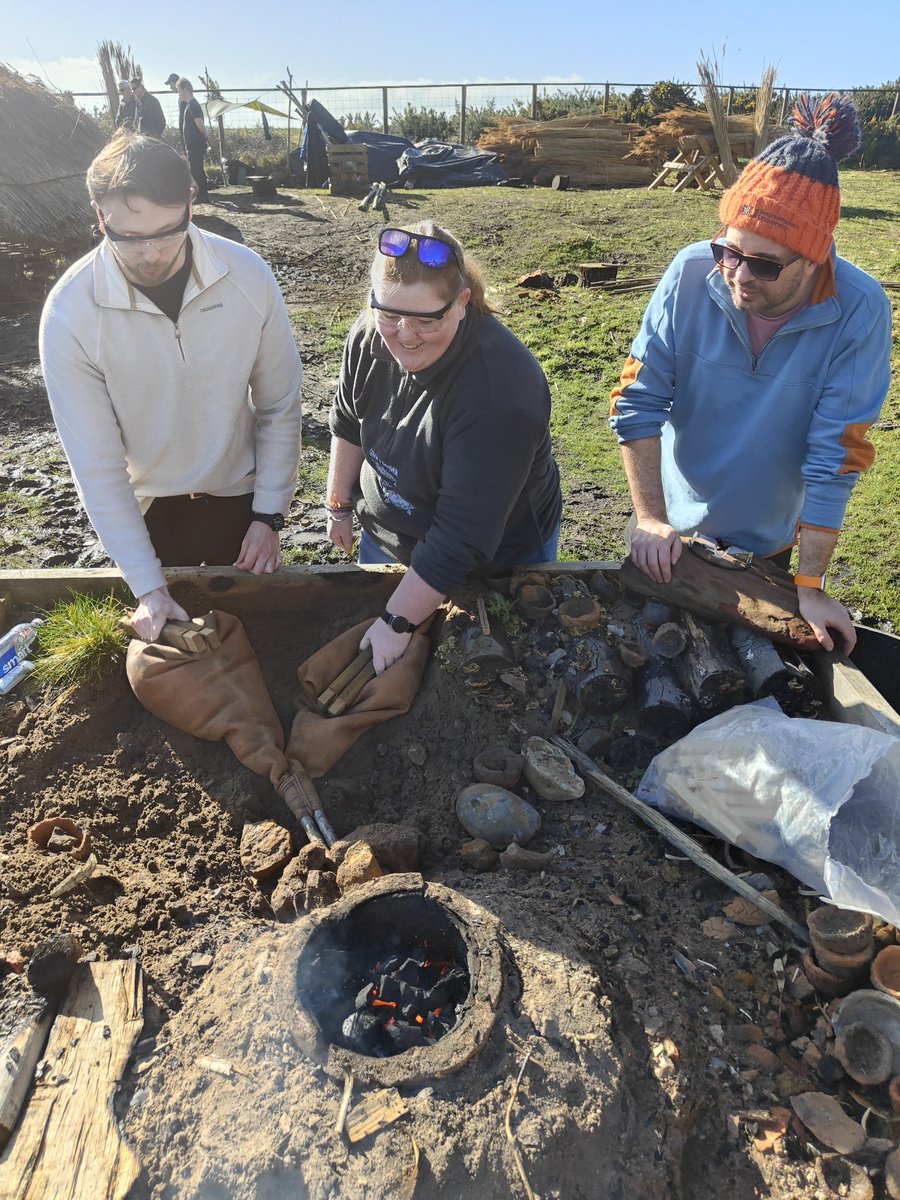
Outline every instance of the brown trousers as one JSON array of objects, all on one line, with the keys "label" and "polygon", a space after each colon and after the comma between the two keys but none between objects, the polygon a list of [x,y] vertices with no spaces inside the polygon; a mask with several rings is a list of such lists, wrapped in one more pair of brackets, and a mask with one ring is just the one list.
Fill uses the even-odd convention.
[{"label": "brown trousers", "polygon": [[185,495],[155,498],[143,517],[154,547],[163,567],[200,565],[221,566],[231,565],[238,559],[243,539],[251,522],[252,493],[236,496],[214,496],[198,493],[193,496]]}]

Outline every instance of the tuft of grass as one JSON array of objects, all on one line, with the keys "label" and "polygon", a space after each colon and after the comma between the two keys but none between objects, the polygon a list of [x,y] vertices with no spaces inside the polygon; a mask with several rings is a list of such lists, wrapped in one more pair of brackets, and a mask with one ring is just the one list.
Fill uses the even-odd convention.
[{"label": "tuft of grass", "polygon": [[95,681],[124,662],[128,640],[118,623],[127,611],[115,596],[97,597],[73,594],[71,600],[58,603],[45,614],[45,624],[39,629],[35,656],[35,676],[41,681],[55,686],[72,687]]}]

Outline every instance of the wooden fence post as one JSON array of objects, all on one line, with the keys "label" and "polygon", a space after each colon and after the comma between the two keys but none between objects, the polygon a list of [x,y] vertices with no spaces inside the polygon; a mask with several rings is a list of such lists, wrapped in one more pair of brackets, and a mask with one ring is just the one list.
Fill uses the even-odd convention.
[{"label": "wooden fence post", "polygon": [[388,98],[388,89],[385,85],[381,90],[382,92],[382,110],[383,132],[386,136],[389,132],[389,121]]},{"label": "wooden fence post", "polygon": [[730,85],[729,90],[726,111],[726,116],[730,116],[732,113],[732,108],[734,96],[734,87]]},{"label": "wooden fence post", "polygon": [[532,120],[537,120],[538,93],[538,85],[534,83],[531,85],[532,89],[532,93],[531,116]]},{"label": "wooden fence post", "polygon": [[466,140],[466,122],[467,100],[467,84],[460,84],[460,104],[459,127],[459,140],[460,144],[464,145]]},{"label": "wooden fence post", "polygon": [[603,112],[607,113],[609,109],[610,89],[610,83],[606,82],[604,86]]},{"label": "wooden fence post", "polygon": [[779,120],[779,124],[783,125],[785,120],[786,108],[787,108],[789,93],[787,88],[782,88],[782,102]]}]

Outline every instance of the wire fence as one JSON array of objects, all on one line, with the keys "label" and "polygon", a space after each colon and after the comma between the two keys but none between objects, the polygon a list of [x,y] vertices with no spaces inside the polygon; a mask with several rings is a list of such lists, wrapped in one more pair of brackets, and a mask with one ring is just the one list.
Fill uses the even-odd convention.
[{"label": "wire fence", "polygon": [[[407,108],[426,110],[444,119],[449,135],[463,143],[476,140],[484,123],[470,120],[473,113],[510,113],[539,119],[551,101],[572,96],[602,112],[614,110],[623,98],[638,90],[649,91],[653,83],[588,82],[576,84],[562,81],[558,82],[413,84],[294,88],[293,94],[302,105],[316,99],[347,128],[361,127],[390,133]],[[266,114],[266,120],[272,130],[299,130],[300,116],[281,88],[227,88],[220,89],[223,100],[242,105],[258,99],[282,115]],[[795,88],[786,86],[776,90],[774,104],[782,122],[798,95],[823,95],[833,90],[857,96],[882,97],[891,119],[900,112],[900,88]],[[223,114],[224,129],[244,129],[262,124],[259,113],[241,108]],[[178,129],[178,98],[173,92],[154,92],[160,102],[170,130]],[[720,85],[725,110],[729,113],[738,99],[756,90],[753,85]],[[105,93],[74,93],[74,98],[86,109],[105,115],[108,103]],[[682,85],[697,100],[703,99],[698,85]],[[207,94],[198,87],[196,94],[202,103]]]}]

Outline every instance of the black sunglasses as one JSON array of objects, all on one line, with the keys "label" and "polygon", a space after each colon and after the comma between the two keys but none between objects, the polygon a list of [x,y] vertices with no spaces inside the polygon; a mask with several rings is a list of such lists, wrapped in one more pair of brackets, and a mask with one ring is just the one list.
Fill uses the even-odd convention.
[{"label": "black sunglasses", "polygon": [[141,235],[127,235],[116,232],[109,224],[104,222],[104,229],[106,237],[112,242],[135,246],[140,243],[147,246],[153,243],[164,242],[168,239],[185,232],[188,228],[190,220],[190,207],[186,206],[184,215],[178,225],[162,233],[151,236]]},{"label": "black sunglasses", "polygon": [[431,312],[415,312],[404,310],[398,310],[394,308],[382,305],[377,299],[373,290],[370,294],[370,305],[373,310],[384,315],[385,320],[398,322],[402,318],[409,318],[415,325],[415,321],[438,321],[445,316],[456,301],[456,298],[452,299],[444,306],[438,310]]},{"label": "black sunglasses", "polygon": [[414,243],[419,262],[426,266],[436,268],[444,267],[452,258],[456,260],[458,266],[462,269],[456,250],[452,244],[438,236],[411,233],[407,231],[394,228],[384,228],[379,235],[379,250],[383,255],[394,258],[402,258]]},{"label": "black sunglasses", "polygon": [[732,248],[714,240],[710,245],[715,262],[729,270],[736,270],[742,263],[746,263],[750,271],[754,277],[763,281],[771,282],[777,280],[781,273],[786,267],[799,260],[802,256],[797,254],[783,263],[770,259],[745,255]]}]

